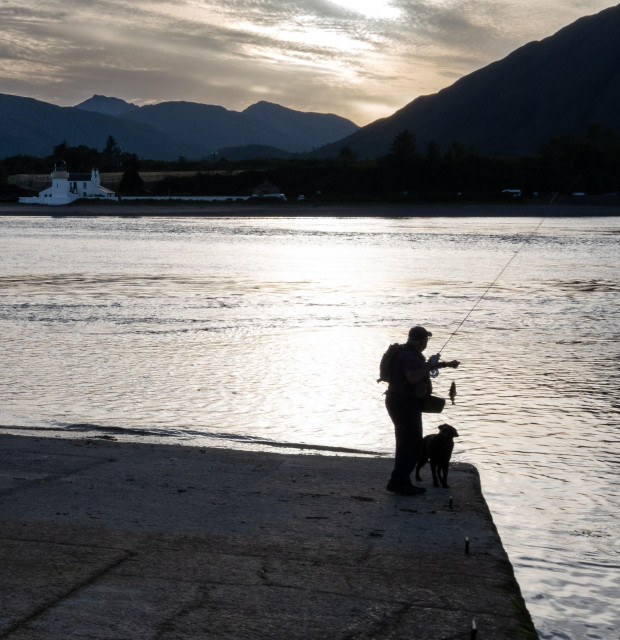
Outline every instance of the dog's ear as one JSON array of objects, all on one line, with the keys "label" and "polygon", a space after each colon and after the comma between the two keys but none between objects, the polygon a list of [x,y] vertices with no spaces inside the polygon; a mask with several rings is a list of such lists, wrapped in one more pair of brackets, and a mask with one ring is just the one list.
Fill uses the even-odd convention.
[{"label": "dog's ear", "polygon": [[442,431],[446,429],[452,429],[454,428],[450,425],[446,423],[444,423],[438,426],[439,431]]}]

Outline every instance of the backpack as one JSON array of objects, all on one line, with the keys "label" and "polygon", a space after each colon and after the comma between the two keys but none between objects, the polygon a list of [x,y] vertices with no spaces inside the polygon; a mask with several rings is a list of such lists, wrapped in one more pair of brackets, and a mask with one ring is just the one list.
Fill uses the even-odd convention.
[{"label": "backpack", "polygon": [[405,349],[405,345],[397,343],[394,343],[389,345],[389,346],[383,355],[381,359],[379,368],[380,372],[379,378],[377,379],[377,383],[384,381],[389,383],[390,381],[392,363],[396,354]]}]

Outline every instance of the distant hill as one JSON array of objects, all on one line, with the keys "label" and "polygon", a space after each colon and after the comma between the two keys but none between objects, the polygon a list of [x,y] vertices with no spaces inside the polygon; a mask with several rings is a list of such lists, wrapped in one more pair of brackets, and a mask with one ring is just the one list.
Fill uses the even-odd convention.
[{"label": "distant hill", "polygon": [[406,129],[415,134],[421,152],[434,139],[444,150],[454,141],[472,146],[479,152],[489,155],[527,155],[537,153],[541,144],[558,135],[583,135],[590,123],[601,123],[620,134],[620,4],[592,16],[582,18],[548,38],[527,44],[503,59],[466,76],[438,93],[418,98],[389,117],[372,123],[346,138],[319,150],[315,155],[327,157],[335,155],[347,145],[360,157],[378,157],[387,154],[396,135]]},{"label": "distant hill", "polygon": [[216,152],[225,147],[238,147],[250,145],[271,146],[291,153],[307,151],[346,136],[359,129],[354,123],[341,117],[329,114],[304,113],[266,102],[256,104],[242,112],[230,111],[222,107],[188,102],[166,102],[147,106],[125,114],[126,118],[149,125],[179,140],[199,144],[204,150],[205,156]]},{"label": "distant hill", "polygon": [[117,98],[94,94],[92,97],[77,105],[76,108],[88,111],[98,112],[106,115],[119,116],[140,108],[139,106]]},{"label": "distant hill", "polygon": [[[336,115],[297,111],[269,102],[261,101],[244,110],[242,114],[278,133],[282,137],[292,140],[297,140],[307,150],[322,146],[328,141],[333,142],[356,131],[360,128],[350,121]],[[297,151],[288,146],[280,144],[276,146],[288,151]],[[348,131],[343,135],[344,130]]]},{"label": "distant hill", "polygon": [[148,159],[175,160],[181,155],[189,159],[211,157],[223,148],[234,149],[235,156],[247,156],[240,147],[274,148],[279,156],[308,151],[348,135],[360,128],[352,122],[332,114],[304,113],[262,101],[242,112],[230,111],[222,107],[189,102],[168,102],[140,107],[116,98],[96,95],[74,107],[60,107],[29,98],[0,94],[0,158],[20,154],[42,156],[50,155],[54,147],[65,139],[70,146],[81,145],[102,149],[111,134],[122,149]]},{"label": "distant hill", "polygon": [[138,123],[122,118],[84,110],[73,107],[61,107],[29,98],[0,94],[0,158],[21,154],[44,157],[52,154],[53,148],[64,140],[71,146],[84,145],[102,150],[105,146],[108,136],[113,135],[122,150],[135,153],[144,158],[175,159],[180,155],[188,157],[199,157],[202,150],[199,146],[176,140],[146,124]]},{"label": "distant hill", "polygon": [[182,156],[191,159],[226,155],[243,159],[256,150],[270,151],[279,157],[300,153],[318,157],[336,156],[347,145],[360,158],[384,156],[398,133],[406,129],[415,134],[421,152],[433,140],[445,150],[454,140],[487,155],[532,155],[554,135],[584,135],[589,124],[600,123],[620,134],[620,5],[581,19],[540,42],[528,43],[505,58],[468,75],[434,95],[419,97],[389,117],[360,128],[352,122],[336,115],[300,112],[267,102],[260,102],[238,113],[219,106],[179,101],[139,107],[119,99],[96,95],[74,107],[59,107],[28,98],[0,94],[0,158],[20,154],[47,156],[63,139],[73,146],[80,144],[102,149],[110,134],[124,151],[132,152],[143,158],[172,160]]}]

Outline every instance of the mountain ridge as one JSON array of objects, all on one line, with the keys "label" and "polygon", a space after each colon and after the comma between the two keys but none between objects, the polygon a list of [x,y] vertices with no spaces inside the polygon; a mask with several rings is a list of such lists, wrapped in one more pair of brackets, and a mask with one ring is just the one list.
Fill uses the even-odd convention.
[{"label": "mountain ridge", "polygon": [[184,101],[170,101],[140,107],[124,100],[97,95],[73,107],[60,107],[29,98],[0,94],[0,158],[18,154],[47,156],[59,142],[102,148],[110,134],[124,151],[135,153],[141,158],[172,160],[181,156],[192,159],[213,158],[223,150],[241,160],[258,149],[310,157],[334,157],[346,146],[360,158],[375,158],[387,154],[395,137],[406,129],[415,135],[421,152],[432,141],[445,151],[455,142],[474,148],[480,154],[492,156],[534,155],[552,136],[584,134],[590,124],[597,123],[620,133],[620,4],[579,19],[545,39],[525,44],[503,58],[463,77],[437,93],[419,97],[392,114],[360,128],[351,121],[336,115],[297,111],[262,100],[240,112],[213,105]]},{"label": "mountain ridge", "polygon": [[320,149],[313,155],[330,156],[335,154],[345,145],[362,157],[377,157],[387,153],[395,136],[406,129],[415,135],[422,149],[433,140],[446,150],[453,142],[475,147],[478,152],[488,155],[532,155],[554,135],[584,135],[588,125],[596,122],[620,132],[620,37],[620,5],[580,19],[542,40],[527,43],[507,56],[465,76],[435,94],[420,96],[390,116],[371,123],[344,139]]},{"label": "mountain ridge", "polygon": [[108,115],[118,116],[140,108],[139,106],[122,99],[95,94],[92,97],[74,106],[79,109],[96,112]]},{"label": "mountain ridge", "polygon": [[276,147],[287,153],[302,153],[348,135],[359,128],[354,122],[333,114],[305,113],[270,103],[263,103],[253,111],[251,106],[243,112],[230,111],[220,106],[184,101],[172,101],[139,107],[120,99],[96,94],[74,107],[61,107],[31,98],[0,94],[0,158],[22,154],[43,157],[51,154],[54,147],[64,140],[71,146],[84,145],[100,149],[105,145],[108,136],[112,135],[123,150],[151,159],[164,160],[175,160],[180,156],[191,158],[213,157],[222,148],[237,148],[252,145],[256,147]]},{"label": "mountain ridge", "polygon": [[104,148],[108,135],[113,135],[124,150],[133,152],[138,148],[142,157],[163,157],[171,146],[177,155],[191,156],[200,150],[196,147],[172,139],[147,125],[131,122],[114,116],[77,109],[73,107],[61,107],[30,98],[5,94],[0,94],[0,158],[16,155],[32,155],[42,157],[51,155],[53,148],[64,140],[70,145],[84,145],[96,148]]}]

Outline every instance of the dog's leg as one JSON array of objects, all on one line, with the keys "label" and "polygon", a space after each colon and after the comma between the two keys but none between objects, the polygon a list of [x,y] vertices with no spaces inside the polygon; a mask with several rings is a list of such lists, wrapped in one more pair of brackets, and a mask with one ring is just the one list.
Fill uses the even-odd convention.
[{"label": "dog's leg", "polygon": [[445,463],[447,464],[443,465],[441,477],[442,486],[445,488],[449,488],[449,486],[447,482],[448,475],[449,463]]},{"label": "dog's leg", "polygon": [[431,460],[430,463],[433,480],[433,484],[435,487],[439,487],[439,484],[437,476],[437,466],[435,462]]},{"label": "dog's leg", "polygon": [[443,485],[444,480],[443,475],[443,463],[439,462],[437,464],[437,475],[438,483],[436,486]]}]

